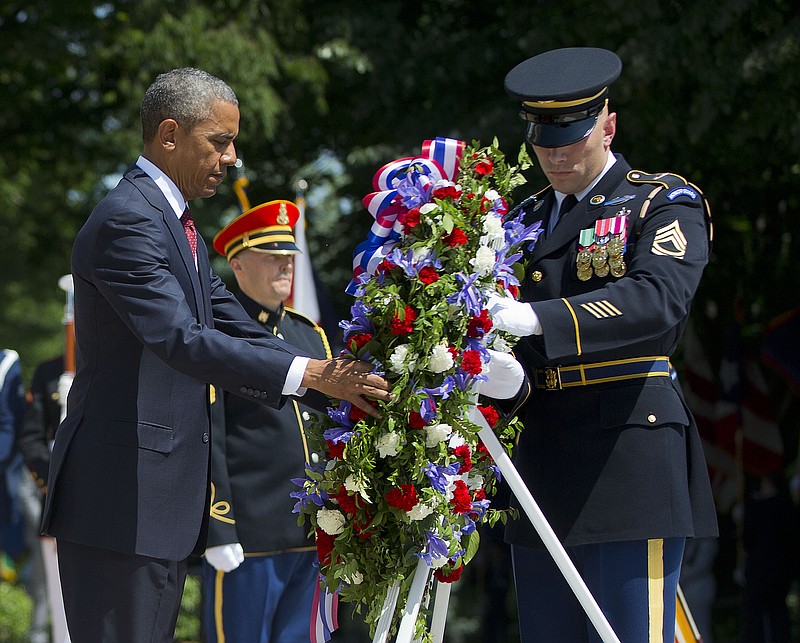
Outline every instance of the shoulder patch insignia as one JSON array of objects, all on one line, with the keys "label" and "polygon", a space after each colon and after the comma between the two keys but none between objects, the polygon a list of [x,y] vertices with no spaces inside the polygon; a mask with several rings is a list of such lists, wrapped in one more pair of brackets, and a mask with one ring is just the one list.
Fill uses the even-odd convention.
[{"label": "shoulder patch insignia", "polygon": [[680,259],[685,257],[687,245],[687,241],[680,228],[679,222],[676,220],[670,224],[657,230],[651,249],[651,252],[656,255],[668,256]]},{"label": "shoulder patch insignia", "polygon": [[681,187],[671,190],[666,196],[666,198],[671,201],[672,201],[681,196],[685,196],[693,200],[697,200],[698,196],[697,192],[689,187]]}]

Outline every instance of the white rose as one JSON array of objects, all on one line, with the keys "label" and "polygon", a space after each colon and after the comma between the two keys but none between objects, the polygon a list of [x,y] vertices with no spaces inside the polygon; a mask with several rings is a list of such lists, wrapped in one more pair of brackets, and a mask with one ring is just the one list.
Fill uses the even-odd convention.
[{"label": "white rose", "polygon": [[356,570],[353,574],[345,577],[345,581],[352,585],[360,585],[364,579],[363,574]]},{"label": "white rose", "polygon": [[449,557],[441,557],[437,555],[431,557],[431,567],[434,569],[438,569],[445,566],[449,561]]},{"label": "white rose", "polygon": [[485,195],[484,195],[486,199],[493,201],[497,200],[500,196],[500,195],[497,191],[493,189],[490,189],[486,191]]},{"label": "white rose", "polygon": [[474,490],[480,489],[483,485],[484,480],[483,476],[479,475],[472,476],[465,473],[463,477],[465,483],[469,489]]},{"label": "white rose", "polygon": [[432,506],[423,503],[419,503],[410,510],[405,513],[409,519],[416,521],[422,520],[435,511]]},{"label": "white rose", "polygon": [[417,247],[412,250],[412,255],[414,263],[418,263],[425,259],[430,253],[430,249],[426,247]]},{"label": "white rose", "polygon": [[432,349],[429,359],[429,370],[435,373],[441,373],[446,371],[453,367],[454,361],[452,356],[446,344],[439,344]]},{"label": "white rose", "polygon": [[398,452],[398,447],[400,443],[400,435],[393,431],[390,431],[379,438],[377,445],[380,457],[385,458],[388,456],[395,456]]},{"label": "white rose", "polygon": [[479,239],[482,246],[487,246],[495,250],[501,249],[505,242],[505,231],[502,224],[502,218],[491,215],[484,218],[483,227],[484,236]]},{"label": "white rose", "polygon": [[438,205],[434,203],[426,203],[419,208],[420,214],[424,215],[428,214],[438,209]]},{"label": "white rose", "polygon": [[426,439],[426,447],[430,448],[447,439],[450,435],[452,431],[452,427],[448,424],[441,424],[427,425],[425,428],[427,434]]},{"label": "white rose", "polygon": [[345,517],[340,511],[322,508],[317,513],[317,522],[319,527],[326,533],[330,535],[336,535],[342,533],[345,523]]},{"label": "white rose", "polygon": [[366,502],[371,503],[371,501],[367,493],[366,486],[362,479],[357,479],[352,473],[346,477],[344,483],[345,489],[350,492],[359,494]]},{"label": "white rose", "polygon": [[495,338],[492,345],[493,349],[499,352],[506,353],[511,353],[512,348],[506,340],[498,335]]},{"label": "white rose", "polygon": [[409,371],[413,371],[413,366],[415,366],[415,358],[413,364],[409,364],[407,369],[405,364],[409,354],[409,344],[403,344],[398,346],[397,346],[389,357],[390,369],[396,373],[401,374],[407,370]]},{"label": "white rose", "polygon": [[480,246],[476,252],[475,258],[471,259],[470,262],[474,267],[477,273],[483,276],[491,274],[496,262],[496,255],[494,250],[486,246]]},{"label": "white rose", "polygon": [[452,433],[448,445],[450,449],[454,449],[467,443],[466,442],[462,435],[456,431]]}]

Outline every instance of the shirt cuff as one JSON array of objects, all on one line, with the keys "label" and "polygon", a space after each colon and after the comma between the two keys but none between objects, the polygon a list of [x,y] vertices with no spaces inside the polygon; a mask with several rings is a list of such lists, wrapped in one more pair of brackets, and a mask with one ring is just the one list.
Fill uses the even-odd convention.
[{"label": "shirt cuff", "polygon": [[308,357],[296,356],[293,360],[289,368],[284,386],[282,390],[282,395],[291,395],[300,396],[304,395],[307,389],[301,385],[307,366],[310,360]]}]

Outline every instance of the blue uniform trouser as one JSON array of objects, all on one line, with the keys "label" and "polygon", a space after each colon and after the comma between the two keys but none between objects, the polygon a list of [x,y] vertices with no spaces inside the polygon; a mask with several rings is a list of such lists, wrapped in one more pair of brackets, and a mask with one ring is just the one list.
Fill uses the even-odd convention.
[{"label": "blue uniform trouser", "polygon": [[207,643],[308,643],[312,601],[318,571],[315,566],[316,552],[306,552],[294,552],[265,556],[248,556],[238,568],[228,573],[220,572],[203,561],[204,605],[203,611]]},{"label": "blue uniform trouser", "polygon": [[[591,544],[567,548],[570,557],[621,643],[672,643],[674,639],[676,595],[685,538],[672,538]],[[601,641],[588,617],[547,550],[512,546],[512,554],[522,643],[547,643],[553,641],[576,643],[593,643]]]}]

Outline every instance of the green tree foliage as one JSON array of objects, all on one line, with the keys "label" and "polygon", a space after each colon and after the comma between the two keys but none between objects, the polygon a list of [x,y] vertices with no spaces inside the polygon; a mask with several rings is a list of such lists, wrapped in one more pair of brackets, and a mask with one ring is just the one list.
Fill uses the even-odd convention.
[{"label": "green tree foliage", "polygon": [[[343,316],[349,302],[341,292],[349,276],[350,253],[372,222],[360,203],[379,164],[416,151],[425,138],[451,136],[486,142],[496,135],[507,154],[517,150],[524,132],[517,105],[503,93],[503,76],[516,63],[547,48],[572,45],[603,46],[618,51],[624,62],[623,76],[612,88],[611,105],[618,113],[619,130],[614,148],[641,170],[678,172],[704,188],[715,216],[715,252],[696,304],[702,334],[714,340],[706,310],[718,310],[717,320],[729,320],[737,294],[746,306],[749,337],[754,341],[768,319],[795,304],[800,128],[798,65],[800,57],[800,11],[792,0],[659,1],[642,5],[620,0],[588,4],[579,0],[477,3],[466,0],[385,0],[371,4],[353,0],[184,0],[168,3],[146,0],[48,2],[11,0],[0,11],[0,125],[7,152],[0,157],[0,315],[3,343],[20,350],[27,368],[60,348],[59,323],[64,296],[54,284],[68,269],[71,240],[92,207],[139,151],[138,107],[143,92],[158,72],[177,66],[199,66],[229,81],[241,100],[242,119],[237,149],[245,163],[251,203],[293,195],[298,178],[309,181],[309,239],[314,263]],[[193,205],[206,241],[239,209],[229,184],[214,198]],[[533,170],[526,192],[545,186],[541,174]]]}]

